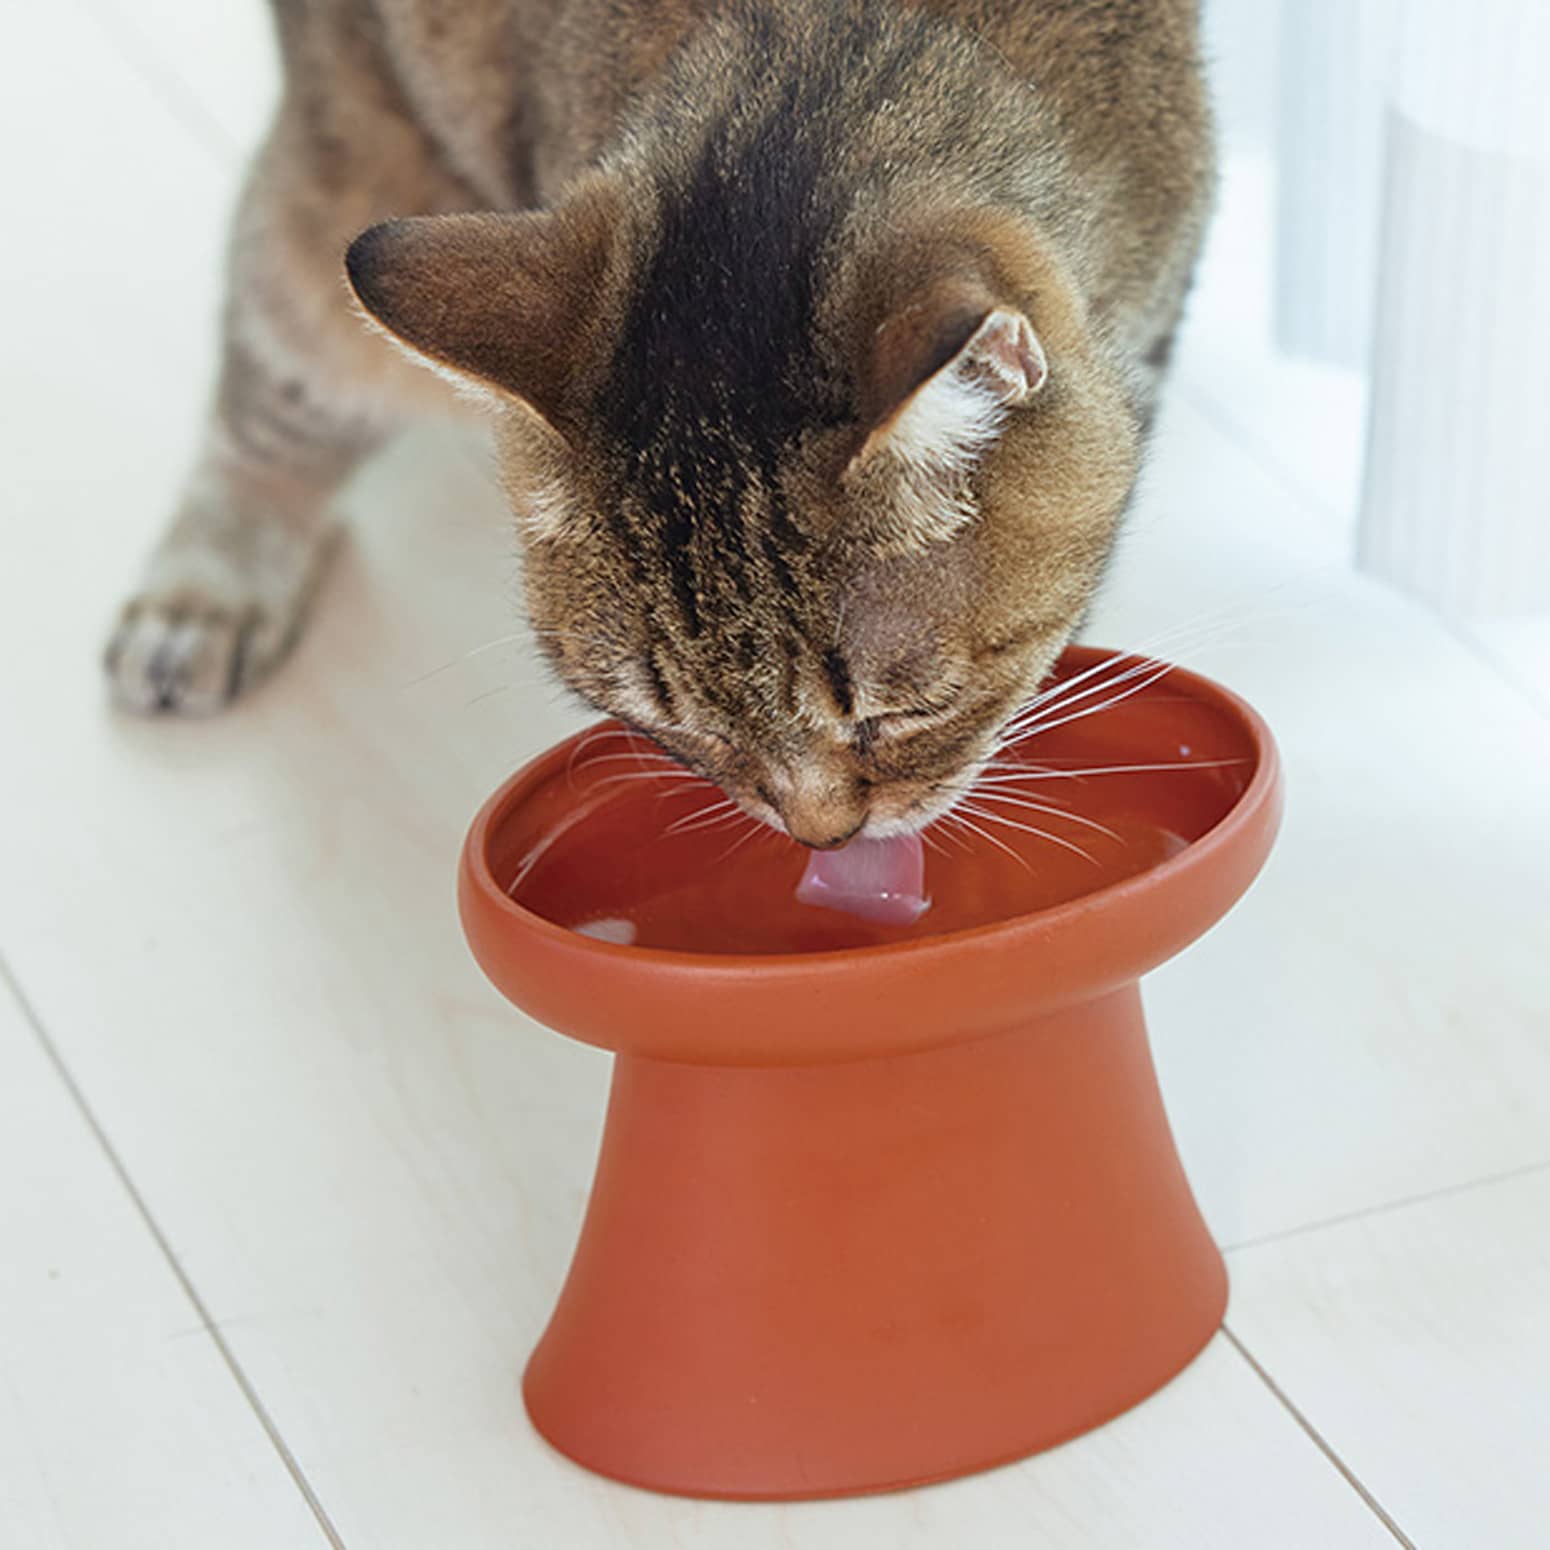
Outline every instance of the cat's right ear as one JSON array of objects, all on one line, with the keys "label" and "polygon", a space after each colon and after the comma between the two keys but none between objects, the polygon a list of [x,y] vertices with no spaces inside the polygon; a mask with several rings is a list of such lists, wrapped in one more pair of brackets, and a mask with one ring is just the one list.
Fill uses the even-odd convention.
[{"label": "cat's right ear", "polygon": [[871,488],[886,514],[880,525],[882,536],[897,546],[914,549],[952,537],[974,518],[968,477],[1000,438],[1010,412],[1042,392],[1050,372],[1044,349],[1027,316],[974,279],[954,279],[936,285],[886,318],[873,332],[861,381],[862,440],[850,460],[844,477],[855,488]]},{"label": "cat's right ear", "polygon": [[366,316],[407,352],[467,391],[528,406],[563,435],[567,426],[566,406],[581,337],[588,329],[611,250],[614,214],[607,187],[595,187],[551,211],[519,214],[494,213],[417,217],[389,221],[366,230],[351,244],[344,263],[349,283]]}]

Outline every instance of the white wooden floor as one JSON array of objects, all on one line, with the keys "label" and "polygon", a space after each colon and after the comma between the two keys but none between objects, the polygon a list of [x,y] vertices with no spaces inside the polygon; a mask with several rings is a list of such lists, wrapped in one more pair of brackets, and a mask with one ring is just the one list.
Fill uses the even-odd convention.
[{"label": "white wooden floor", "polygon": [[525,1424],[515,1382],[566,1266],[598,1134],[607,1060],[522,1024],[482,982],[460,943],[450,893],[456,845],[475,803],[517,762],[575,723],[530,664],[511,614],[511,547],[477,442],[442,430],[400,444],[349,492],[356,537],[330,580],[317,627],[284,677],[224,722],[138,725],[103,709],[96,653],[119,592],[160,523],[191,444],[210,369],[223,219],[274,88],[267,32],[255,0],[57,0],[14,19],[0,61],[7,222],[1,250],[0,937],[0,1545],[8,1550],[479,1549],[513,1547],[1153,1550],[1544,1547],[1550,1528],[1550,629],[1529,619],[1455,633],[1346,568],[1361,401],[1348,378],[1273,361],[1263,347],[1265,168],[1238,158],[1142,505],[1092,637],[1124,646],[1197,623],[1176,653],[1249,693],[1280,733],[1290,774],[1285,838],[1261,883],[1225,924],[1147,984],[1160,1067],[1187,1164],[1234,1275],[1229,1328],[1175,1385],[1114,1425],[1040,1458],[942,1488],[856,1502],[755,1508],[661,1499],[590,1477],[548,1451]]}]

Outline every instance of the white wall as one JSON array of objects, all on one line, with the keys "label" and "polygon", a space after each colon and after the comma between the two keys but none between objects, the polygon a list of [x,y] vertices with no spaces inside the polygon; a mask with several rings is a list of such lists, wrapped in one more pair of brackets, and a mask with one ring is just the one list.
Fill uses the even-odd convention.
[{"label": "white wall", "polygon": [[1205,43],[1213,90],[1225,143],[1229,150],[1252,149],[1270,153],[1274,137],[1277,80],[1276,59],[1283,0],[1205,0]]}]

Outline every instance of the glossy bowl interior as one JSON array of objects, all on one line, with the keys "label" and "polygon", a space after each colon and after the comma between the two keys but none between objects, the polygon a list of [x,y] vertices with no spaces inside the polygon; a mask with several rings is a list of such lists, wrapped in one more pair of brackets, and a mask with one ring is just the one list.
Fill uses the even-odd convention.
[{"label": "glossy bowl interior", "polygon": [[[591,730],[542,755],[503,786],[474,821],[465,849],[459,889],[464,921],[476,956],[497,986],[542,1022],[591,1043],[679,1060],[756,1063],[842,1058],[919,1047],[998,1029],[1134,979],[1208,928],[1249,883],[1268,850],[1279,810],[1278,762],[1268,730],[1248,705],[1215,683],[1176,668],[1160,674],[1114,654],[1074,647],[1063,656],[1040,726],[1011,747],[963,815],[932,827],[925,879],[932,906],[912,926],[883,926],[795,900],[808,851],[722,806],[716,789],[681,775],[646,743],[616,724]],[[577,927],[633,938],[629,945],[577,933]]]}]

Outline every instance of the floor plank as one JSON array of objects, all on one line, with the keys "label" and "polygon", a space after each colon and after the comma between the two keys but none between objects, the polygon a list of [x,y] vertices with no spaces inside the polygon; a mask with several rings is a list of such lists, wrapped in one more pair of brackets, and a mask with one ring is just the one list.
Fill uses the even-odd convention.
[{"label": "floor plank", "polygon": [[271,1550],[326,1545],[326,1539],[123,1185],[39,1044],[5,982],[0,981],[0,1301],[0,1544],[25,1550],[207,1550],[211,1546]]},{"label": "floor plank", "polygon": [[1543,1465],[1550,1436],[1550,1333],[1543,1316],[1550,1294],[1550,1168],[1243,1250],[1230,1256],[1235,1288],[1231,1322],[1249,1350],[1368,1488],[1425,1550],[1491,1546],[1493,1550],[1539,1550],[1550,1518],[1550,1476]]}]

